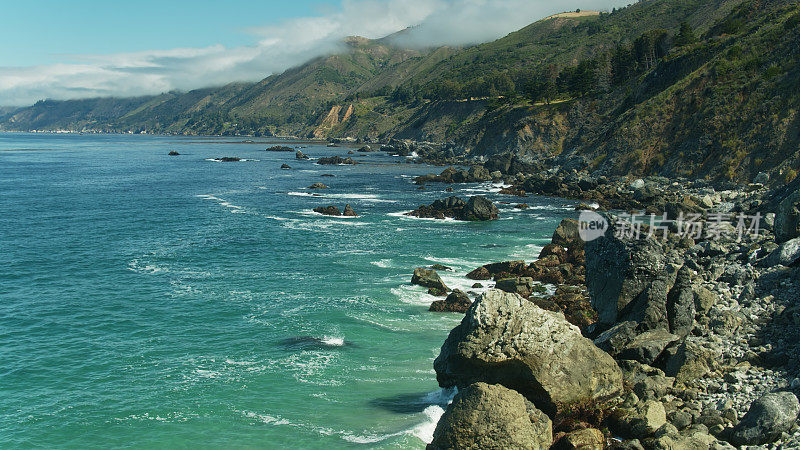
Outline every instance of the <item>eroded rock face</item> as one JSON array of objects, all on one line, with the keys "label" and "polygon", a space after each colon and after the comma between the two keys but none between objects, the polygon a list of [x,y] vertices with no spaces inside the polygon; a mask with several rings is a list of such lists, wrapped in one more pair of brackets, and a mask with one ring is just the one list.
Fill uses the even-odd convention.
[{"label": "eroded rock face", "polygon": [[586,281],[590,292],[592,305],[597,309],[600,323],[605,326],[612,326],[623,321],[632,321],[636,323],[639,332],[659,328],[663,328],[681,336],[688,334],[692,327],[696,308],[691,271],[683,267],[684,261],[672,250],[656,239],[624,240],[608,235],[587,243],[586,252]]},{"label": "eroded rock face", "polygon": [[775,219],[775,234],[779,242],[786,241],[800,236],[800,189],[790,194],[779,203]]},{"label": "eroded rock face", "polygon": [[796,396],[790,392],[779,392],[764,395],[753,403],[743,419],[732,431],[731,442],[737,445],[761,445],[773,442],[779,438],[783,432],[788,431],[796,421],[800,412],[800,405]]},{"label": "eroded rock face", "polygon": [[582,335],[577,327],[568,323],[562,314],[544,310],[515,294],[492,290],[480,297],[473,303],[459,326],[452,330],[434,364],[439,384],[444,387],[458,386],[462,388],[479,381],[502,384],[521,393],[549,415],[556,416],[568,405],[583,401],[601,401],[617,396],[622,390],[622,373],[614,360]]},{"label": "eroded rock face", "polygon": [[466,387],[458,393],[441,418],[436,427],[433,440],[427,448],[431,450],[460,449],[516,448],[523,449],[548,449],[552,443],[552,424],[547,415],[540,411],[520,394],[500,385],[494,385],[478,382]]}]

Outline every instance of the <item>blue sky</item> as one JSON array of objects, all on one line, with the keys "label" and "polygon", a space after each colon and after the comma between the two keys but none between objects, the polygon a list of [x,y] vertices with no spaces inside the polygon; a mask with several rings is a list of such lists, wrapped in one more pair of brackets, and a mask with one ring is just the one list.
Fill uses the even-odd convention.
[{"label": "blue sky", "polygon": [[607,10],[627,4],[630,0],[431,0],[228,0],[222,1],[200,0],[0,0],[0,98],[0,106],[25,106],[42,99],[73,99],[90,97],[150,95],[175,90],[184,91],[238,81],[256,81],[323,55],[344,51],[343,38],[353,35],[379,38],[412,26],[413,30],[404,36],[404,45],[428,46],[476,44],[496,39],[553,13],[575,10]]},{"label": "blue sky", "polygon": [[20,1],[4,0],[1,7],[0,37],[0,66],[25,66],[56,63],[65,59],[64,55],[87,54],[102,54],[182,47],[193,47],[214,45],[237,46],[253,43],[248,29],[293,18],[327,13],[342,4],[337,0],[302,0],[280,1],[227,0],[223,1],[201,0],[142,0],[138,1],[88,0],[27,0]]}]

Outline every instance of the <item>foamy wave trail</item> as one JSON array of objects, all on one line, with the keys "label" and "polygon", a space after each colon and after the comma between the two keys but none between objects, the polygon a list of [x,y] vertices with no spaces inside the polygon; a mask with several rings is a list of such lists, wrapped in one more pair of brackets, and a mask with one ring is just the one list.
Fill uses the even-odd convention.
[{"label": "foamy wave trail", "polygon": [[436,223],[454,223],[459,222],[452,218],[439,219],[431,218],[422,218],[406,215],[412,210],[403,211],[387,213],[388,216],[402,218],[402,219],[413,220],[430,221]]},{"label": "foamy wave trail", "polygon": [[203,194],[199,195],[196,195],[196,197],[208,200],[212,200],[218,202],[219,205],[231,209],[230,213],[242,213],[246,212],[244,208],[240,206],[234,205],[222,199],[212,195]]},{"label": "foamy wave trail", "polygon": [[381,268],[388,268],[392,267],[392,259],[383,259],[376,261],[372,261],[370,262],[371,264]]}]

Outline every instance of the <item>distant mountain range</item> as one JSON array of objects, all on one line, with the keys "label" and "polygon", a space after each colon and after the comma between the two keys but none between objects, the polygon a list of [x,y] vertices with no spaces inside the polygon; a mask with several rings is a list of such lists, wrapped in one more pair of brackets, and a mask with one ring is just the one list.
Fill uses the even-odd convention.
[{"label": "distant mountain range", "polygon": [[225,135],[286,136],[380,140],[395,138],[452,143],[459,154],[480,159],[498,153],[513,152],[523,158],[552,160],[584,169],[640,175],[682,176],[748,182],[762,171],[771,174],[773,182],[791,182],[800,166],[800,10],[796,2],[771,0],[646,0],[610,13],[560,15],[541,20],[494,42],[462,48],[443,47],[420,50],[401,47],[402,34],[374,40],[357,37],[347,38],[348,51],[318,59],[255,83],[234,83],[220,87],[134,98],[105,98],[63,101],[44,100],[26,108],[0,109],[0,130],[58,130]]}]

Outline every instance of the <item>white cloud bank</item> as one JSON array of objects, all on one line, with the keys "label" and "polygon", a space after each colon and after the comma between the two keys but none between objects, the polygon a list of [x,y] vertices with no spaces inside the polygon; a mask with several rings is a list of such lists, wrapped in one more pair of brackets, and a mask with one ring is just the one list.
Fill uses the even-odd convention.
[{"label": "white cloud bank", "polygon": [[220,85],[235,81],[254,81],[303,63],[312,58],[338,51],[342,38],[352,35],[379,38],[412,26],[416,27],[404,38],[408,44],[455,45],[485,42],[501,37],[532,22],[557,12],[577,9],[606,9],[622,6],[631,0],[577,0],[561,3],[545,0],[344,0],[340,9],[327,15],[295,18],[281,23],[250,30],[254,37],[252,45],[231,48],[220,45],[200,48],[181,48],[106,55],[81,55],[72,57],[59,64],[25,67],[0,67],[0,105],[27,105],[44,98],[69,99],[103,96],[134,96]]}]

